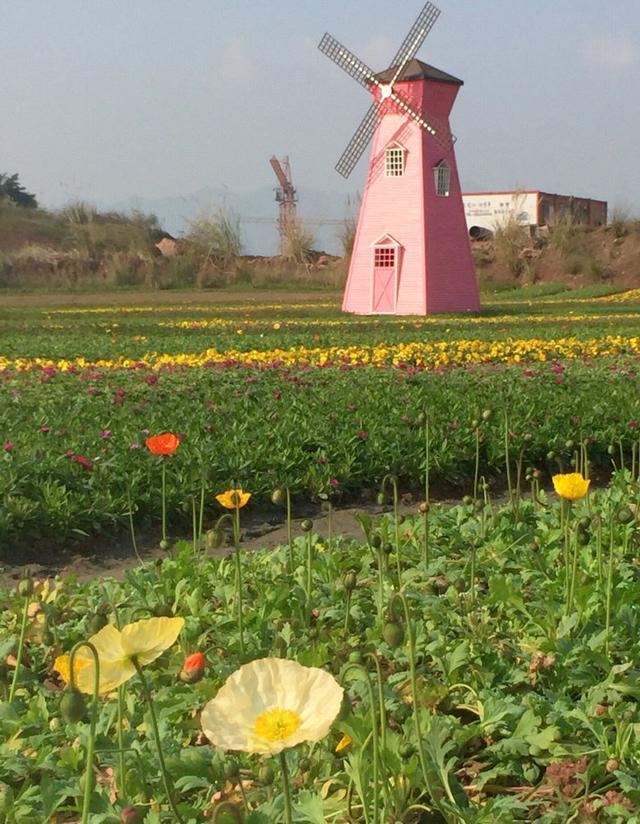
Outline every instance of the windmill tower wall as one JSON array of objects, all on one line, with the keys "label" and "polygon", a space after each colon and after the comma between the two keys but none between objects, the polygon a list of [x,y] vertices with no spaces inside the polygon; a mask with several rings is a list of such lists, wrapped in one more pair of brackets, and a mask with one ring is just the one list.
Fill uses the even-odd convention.
[{"label": "windmill tower wall", "polygon": [[[388,100],[383,103],[382,113],[374,136],[370,167],[364,192],[343,303],[343,310],[359,314],[396,314],[400,315],[476,311],[480,308],[475,272],[470,246],[454,149],[443,150],[438,142],[424,129],[396,109],[395,104]],[[427,111],[446,124],[460,85],[428,79],[397,82],[396,87],[417,111]],[[401,150],[404,167],[402,176],[389,176],[386,161],[387,149]],[[444,162],[449,166],[448,194],[443,196],[436,193],[436,168]],[[388,265],[392,259],[394,264],[394,273],[386,272],[375,263]]]}]

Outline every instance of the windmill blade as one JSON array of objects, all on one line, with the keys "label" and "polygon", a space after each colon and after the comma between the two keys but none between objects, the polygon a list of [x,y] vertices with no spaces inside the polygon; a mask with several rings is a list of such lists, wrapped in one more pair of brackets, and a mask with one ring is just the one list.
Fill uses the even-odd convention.
[{"label": "windmill blade", "polygon": [[351,173],[364,152],[374,133],[376,128],[379,115],[378,105],[374,103],[369,109],[335,167],[339,174],[347,179]]},{"label": "windmill blade", "polygon": [[400,111],[412,119],[420,126],[429,132],[434,139],[439,143],[441,147],[447,151],[452,147],[456,140],[456,138],[445,123],[438,118],[427,117],[412,107],[402,95],[394,91],[389,95]]},{"label": "windmill blade", "polygon": [[407,64],[416,54],[437,20],[441,12],[437,7],[430,2],[427,2],[406,37],[392,61],[391,68],[397,67],[391,86],[395,83]]},{"label": "windmill blade", "polygon": [[349,50],[326,32],[318,46],[319,50],[328,57],[361,85],[369,91],[372,84],[380,86],[382,84],[377,79],[373,71],[362,61],[358,58]]}]

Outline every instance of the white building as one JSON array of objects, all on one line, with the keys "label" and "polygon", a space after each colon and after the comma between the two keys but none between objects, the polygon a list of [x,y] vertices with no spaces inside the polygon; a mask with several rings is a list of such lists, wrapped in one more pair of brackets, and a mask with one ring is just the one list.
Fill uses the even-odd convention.
[{"label": "white building", "polygon": [[607,225],[607,202],[590,199],[546,193],[538,190],[515,190],[513,191],[469,193],[463,194],[463,199],[467,224],[471,237],[480,237],[488,231],[493,232],[500,224],[514,219],[524,227],[537,227],[546,225],[563,216],[569,214],[578,222],[591,226]]}]

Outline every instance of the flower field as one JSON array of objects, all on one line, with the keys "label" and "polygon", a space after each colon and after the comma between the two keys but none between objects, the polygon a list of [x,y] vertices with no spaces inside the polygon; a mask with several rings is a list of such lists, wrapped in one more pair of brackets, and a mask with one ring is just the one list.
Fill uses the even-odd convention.
[{"label": "flower field", "polygon": [[[0,310],[0,554],[73,549],[76,541],[135,540],[150,534],[164,555],[122,573],[121,580],[34,579],[26,567],[19,585],[0,591],[0,821],[69,824],[243,822],[490,824],[497,822],[637,822],[640,818],[640,660],[638,604],[640,593],[640,301],[633,294],[495,302],[479,317],[349,318],[323,297],[303,303],[106,307]],[[318,529],[312,518],[291,523],[302,504],[333,508],[361,501],[358,538]],[[253,510],[286,520],[290,538],[271,552],[242,552],[244,532]],[[415,501],[409,516],[400,514],[400,499]],[[383,515],[366,509],[378,495]]]},{"label": "flower field", "polygon": [[0,312],[0,542],[67,542],[74,537],[127,529],[130,511],[136,527],[159,528],[160,480],[158,461],[143,448],[147,436],[171,430],[182,441],[166,475],[166,502],[171,531],[179,535],[191,526],[192,499],[208,504],[215,489],[241,483],[252,490],[257,504],[267,504],[272,487],[285,484],[295,499],[355,500],[365,490],[375,490],[386,473],[397,474],[403,491],[419,491],[424,461],[422,416],[429,415],[432,485],[469,491],[475,474],[490,480],[505,477],[505,412],[513,463],[547,472],[569,467],[582,444],[597,471],[630,465],[638,458],[640,407],[638,368],[640,303],[606,298],[563,300],[556,296],[546,301],[496,304],[479,317],[414,319],[346,317],[321,298],[307,304],[209,305],[67,308]]}]

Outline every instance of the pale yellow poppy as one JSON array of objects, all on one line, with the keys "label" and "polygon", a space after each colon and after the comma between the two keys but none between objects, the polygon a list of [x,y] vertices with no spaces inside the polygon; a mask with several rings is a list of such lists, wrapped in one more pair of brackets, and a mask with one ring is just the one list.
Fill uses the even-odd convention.
[{"label": "pale yellow poppy", "polygon": [[[99,693],[111,692],[135,675],[137,671],[134,659],[140,667],[151,663],[175,642],[184,624],[184,618],[159,617],[142,620],[128,625],[120,631],[113,625],[108,624],[88,639],[97,651],[99,660]],[[81,647],[75,657],[74,675],[75,685],[81,692],[92,693],[94,685],[94,673],[93,658],[88,648]],[[62,656],[55,661],[55,668],[65,680],[69,682],[69,656]]]},{"label": "pale yellow poppy", "polygon": [[251,753],[275,754],[306,741],[318,741],[327,735],[333,722],[339,713],[344,691],[333,676],[318,668],[303,666],[294,661],[276,658],[266,658],[257,660],[243,666],[231,675],[215,697],[204,708],[201,721],[203,730],[213,745],[229,750],[238,750]]}]

